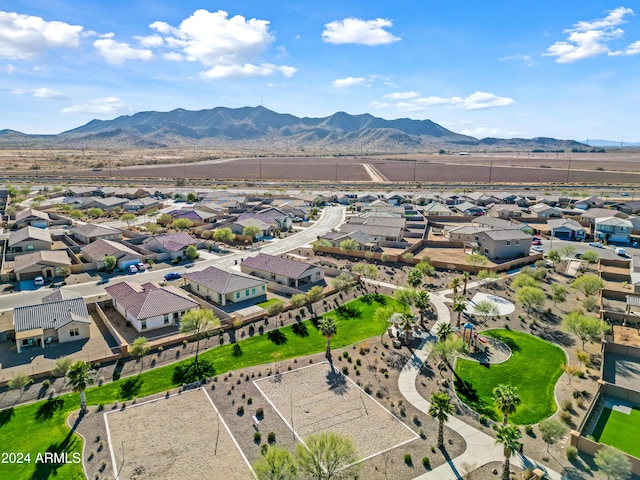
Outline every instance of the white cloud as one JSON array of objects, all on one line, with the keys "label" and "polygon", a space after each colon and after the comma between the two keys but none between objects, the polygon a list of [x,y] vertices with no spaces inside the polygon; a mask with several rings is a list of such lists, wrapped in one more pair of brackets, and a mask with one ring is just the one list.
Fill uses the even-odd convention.
[{"label": "white cloud", "polygon": [[393,107],[393,105],[389,103],[376,101],[372,101],[374,102],[370,102],[369,107],[375,109],[383,109]]},{"label": "white cloud", "polygon": [[401,40],[385,29],[393,26],[393,21],[386,19],[378,18],[374,20],[364,20],[356,18],[348,18],[346,19],[332,22],[325,24],[325,29],[322,33],[322,38],[325,42],[335,44],[358,44],[370,46],[374,46],[388,44]]},{"label": "white cloud", "polygon": [[346,88],[354,86],[363,84],[367,79],[363,77],[350,77],[352,76],[344,78],[335,80],[332,85],[336,88]]},{"label": "white cloud", "polygon": [[65,99],[66,97],[62,92],[52,89],[43,87],[31,90],[30,91],[31,96],[36,98],[51,99]]},{"label": "white cloud", "polygon": [[626,23],[625,17],[635,13],[631,8],[619,7],[608,12],[606,17],[590,21],[580,21],[571,28],[566,30],[567,40],[558,42],[548,47],[544,55],[556,57],[556,63],[569,63],[604,54],[611,56],[635,54],[635,45],[639,42],[634,42],[625,50],[616,50],[612,51],[608,45],[610,42],[623,36],[625,32],[617,26]]},{"label": "white cloud", "polygon": [[149,48],[156,48],[162,46],[164,42],[162,37],[159,35],[151,35],[147,36],[133,36],[139,42],[142,47]]},{"label": "white cloud", "polygon": [[93,115],[107,117],[119,114],[127,113],[131,110],[119,97],[113,96],[92,100],[84,104],[75,105],[62,109],[62,113],[80,114],[87,115]]},{"label": "white cloud", "polygon": [[10,75],[13,75],[16,71],[17,70],[15,66],[11,64],[6,64],[1,70]]},{"label": "white cloud", "polygon": [[0,11],[0,58],[30,60],[47,49],[64,48],[76,48],[79,44],[80,33],[84,30],[82,26],[72,25],[57,21],[46,21],[40,17]]},{"label": "white cloud", "polygon": [[640,54],[640,41],[636,41],[630,45],[625,49],[625,54],[629,55],[633,55]]},{"label": "white cloud", "polygon": [[[197,62],[209,68],[200,75],[205,78],[216,79],[229,77],[233,78],[270,75],[279,72],[288,78],[298,70],[290,66],[280,66],[269,63],[260,63],[260,57],[276,39],[269,31],[269,22],[265,20],[249,19],[239,15],[229,18],[228,13],[222,10],[215,12],[199,9],[182,21],[178,27],[174,27],[165,22],[156,21],[150,24],[150,28],[161,34],[164,44],[170,51],[163,54],[164,58],[175,61],[184,61]],[[279,53],[281,57],[286,55],[286,50],[280,49]]]},{"label": "white cloud", "polygon": [[139,49],[131,47],[129,44],[115,41],[115,40],[109,38],[105,39],[99,39],[94,42],[94,46],[98,52],[107,62],[115,65],[120,64],[127,60],[139,60],[148,61],[153,59],[154,55],[152,51],[148,49]]},{"label": "white cloud", "polygon": [[393,100],[403,100],[416,98],[421,96],[419,92],[412,91],[408,91],[406,92],[396,92],[389,94],[384,95],[385,100],[386,99]]},{"label": "white cloud", "polygon": [[473,128],[465,128],[458,131],[458,133],[475,137],[480,139],[489,137],[506,138],[511,138],[518,137],[524,135],[523,132],[512,130],[508,130],[500,128],[492,128],[481,126]]},{"label": "white cloud", "polygon": [[517,55],[508,55],[503,57],[498,60],[501,61],[512,61],[521,62],[525,64],[527,66],[533,66],[534,62],[532,56],[523,54],[519,54]]},{"label": "white cloud", "polygon": [[500,97],[490,93],[484,92],[476,92],[464,98],[460,97],[439,97],[435,96],[416,98],[412,102],[422,105],[430,106],[437,105],[445,105],[455,108],[459,108],[467,110],[474,110],[491,108],[496,107],[508,106],[516,103],[513,99],[506,97]]},{"label": "white cloud", "polygon": [[250,64],[236,65],[219,65],[201,73],[202,77],[210,79],[233,78],[246,78],[256,76],[266,76],[271,75],[277,71],[281,72],[286,77],[290,77],[298,70],[292,67],[278,66],[269,63],[257,65]]}]

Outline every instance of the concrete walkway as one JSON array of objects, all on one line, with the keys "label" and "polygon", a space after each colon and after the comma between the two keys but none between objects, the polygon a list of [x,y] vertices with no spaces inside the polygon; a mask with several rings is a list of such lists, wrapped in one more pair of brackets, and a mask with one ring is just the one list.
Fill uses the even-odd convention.
[{"label": "concrete walkway", "polygon": [[[438,467],[414,478],[422,480],[443,480],[462,479],[464,475],[490,462],[503,462],[504,458],[503,449],[493,437],[455,417],[451,416],[445,425],[463,437],[466,443],[466,450],[459,456]],[[451,323],[451,313],[446,303],[453,301],[446,297],[454,292],[451,288],[437,292],[430,293],[431,302],[437,313],[438,319],[431,329],[429,335],[424,338],[412,357],[405,365],[400,374],[398,383],[401,394],[415,407],[428,414],[430,403],[420,395],[416,387],[416,380],[421,368],[428,356],[430,342],[435,341],[435,333],[439,325],[443,323]],[[560,474],[541,465],[529,458],[521,454],[516,454],[511,459],[512,465],[522,468],[536,467],[546,472],[547,476],[550,480],[559,480],[564,479]],[[389,283],[364,279],[368,283],[394,289],[401,288]],[[487,283],[486,282],[471,282],[466,286],[468,290]]]}]

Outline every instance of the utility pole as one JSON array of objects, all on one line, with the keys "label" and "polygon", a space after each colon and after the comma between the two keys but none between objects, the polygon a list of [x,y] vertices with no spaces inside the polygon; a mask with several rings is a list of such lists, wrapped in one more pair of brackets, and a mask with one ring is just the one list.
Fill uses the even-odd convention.
[{"label": "utility pole", "polygon": [[569,181],[570,172],[571,166],[571,157],[569,157],[568,167],[567,172],[566,183],[570,182]]},{"label": "utility pole", "polygon": [[414,161],[413,178],[414,183],[416,180],[416,171],[417,165],[417,161],[418,160]]},{"label": "utility pole", "polygon": [[489,183],[493,182],[492,181],[492,174],[493,160],[490,160],[490,164],[489,177]]}]

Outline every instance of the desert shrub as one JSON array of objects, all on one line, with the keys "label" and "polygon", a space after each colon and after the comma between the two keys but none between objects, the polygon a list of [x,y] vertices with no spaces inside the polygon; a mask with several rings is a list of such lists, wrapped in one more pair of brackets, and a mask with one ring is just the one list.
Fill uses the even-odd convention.
[{"label": "desert shrub", "polygon": [[271,444],[275,443],[276,441],[276,436],[275,432],[269,432],[268,437],[268,443]]},{"label": "desert shrub", "polygon": [[412,456],[410,453],[406,453],[404,456],[404,461],[406,465],[411,466],[413,465],[412,460]]},{"label": "desert shrub", "polygon": [[565,452],[568,460],[571,461],[575,461],[578,457],[578,450],[576,447],[572,446],[567,446]]},{"label": "desert shrub", "polygon": [[573,405],[571,400],[570,399],[566,399],[561,402],[561,407],[563,411],[570,411],[573,409]]},{"label": "desert shrub", "polygon": [[566,411],[562,411],[560,415],[560,418],[562,422],[568,425],[571,424],[572,420],[572,417],[570,413]]},{"label": "desert shrub", "polygon": [[254,443],[259,444],[261,443],[261,433],[259,432],[255,432],[254,435]]},{"label": "desert shrub", "polygon": [[422,464],[425,469],[430,469],[431,466],[429,457],[423,457],[422,460]]}]

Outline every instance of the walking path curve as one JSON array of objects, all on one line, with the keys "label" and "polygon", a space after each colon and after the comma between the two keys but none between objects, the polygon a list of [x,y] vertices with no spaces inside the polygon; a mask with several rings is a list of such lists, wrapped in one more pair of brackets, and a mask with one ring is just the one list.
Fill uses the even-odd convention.
[{"label": "walking path curve", "polygon": [[[462,479],[464,475],[490,462],[504,462],[504,456],[502,446],[498,445],[493,437],[455,417],[450,417],[445,425],[460,434],[465,440],[467,448],[461,455],[434,469],[416,477],[415,480],[443,480]],[[404,366],[399,377],[399,391],[414,407],[428,414],[430,403],[420,395],[416,387],[416,380],[421,368],[428,356],[428,351],[424,347],[435,339],[435,333],[440,323],[451,323],[451,316],[450,311],[446,304],[452,301],[445,296],[453,294],[451,288],[431,294],[431,302],[437,313],[437,321],[415,351],[413,356]],[[511,463],[522,468],[536,467],[546,472],[547,476],[550,480],[561,480],[565,478],[559,473],[549,469],[522,454],[518,454],[511,458]],[[365,279],[365,282],[394,289],[401,288],[396,285],[388,283]],[[469,289],[478,287],[486,282],[470,282],[467,287]]]}]

